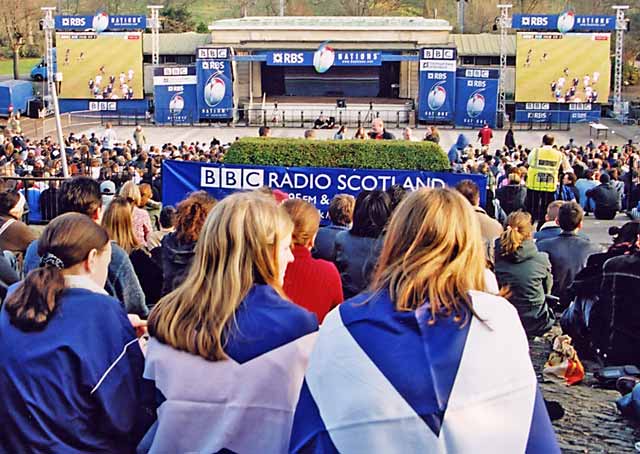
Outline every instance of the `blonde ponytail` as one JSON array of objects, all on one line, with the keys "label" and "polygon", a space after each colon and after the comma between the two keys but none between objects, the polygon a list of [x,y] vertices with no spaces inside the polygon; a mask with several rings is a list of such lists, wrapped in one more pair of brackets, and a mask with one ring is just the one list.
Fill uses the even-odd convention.
[{"label": "blonde ponytail", "polygon": [[531,214],[521,211],[517,211],[510,214],[507,219],[507,227],[500,237],[500,247],[502,255],[509,255],[515,253],[520,247],[524,241],[532,238],[532,233]]}]

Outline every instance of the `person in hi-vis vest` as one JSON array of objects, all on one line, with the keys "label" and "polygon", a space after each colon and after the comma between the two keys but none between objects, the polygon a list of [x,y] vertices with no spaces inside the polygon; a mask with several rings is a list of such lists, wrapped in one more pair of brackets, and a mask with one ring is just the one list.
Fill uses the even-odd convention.
[{"label": "person in hi-vis vest", "polygon": [[551,134],[545,134],[542,140],[543,146],[532,150],[528,158],[529,169],[528,167],[526,185],[527,189],[526,208],[528,212],[532,214],[532,221],[537,221],[541,226],[544,221],[547,206],[555,199],[555,194],[559,181],[559,171],[561,166],[564,172],[571,172],[572,169],[565,155],[560,151],[553,148],[554,138]]}]

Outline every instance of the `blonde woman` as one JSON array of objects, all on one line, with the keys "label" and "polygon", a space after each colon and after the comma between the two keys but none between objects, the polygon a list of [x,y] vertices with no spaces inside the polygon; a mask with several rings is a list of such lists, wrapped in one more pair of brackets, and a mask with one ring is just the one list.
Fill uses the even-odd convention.
[{"label": "blonde woman", "polygon": [[553,283],[550,260],[546,253],[538,251],[537,247],[533,240],[533,228],[530,214],[522,211],[517,211],[510,214],[507,219],[507,228],[496,243],[495,264],[495,273],[500,286],[508,289],[510,302],[514,305],[518,312],[524,328],[528,335],[532,336],[544,334],[553,324],[555,320],[554,314],[545,301],[546,295],[550,294]]},{"label": "blonde woman", "polygon": [[294,409],[317,327],[315,316],[287,300],[281,288],[287,264],[292,261],[291,246],[292,223],[284,210],[270,197],[256,192],[231,194],[215,206],[204,224],[189,273],[175,290],[161,299],[149,317],[150,340],[146,360],[145,377],[155,381],[157,389],[166,399],[159,408],[157,428],[148,433],[148,452],[169,453],[230,451],[241,453],[282,453],[287,451]]},{"label": "blonde woman", "polygon": [[144,209],[144,205],[141,208],[142,198],[139,187],[132,181],[128,181],[121,187],[119,195],[128,200],[133,206],[132,219],[135,236],[139,243],[146,246],[149,237],[152,231],[152,227],[149,213]]},{"label": "blonde woman", "polygon": [[468,202],[453,189],[425,189],[409,194],[397,208],[390,222],[374,279],[369,291],[344,302],[328,314],[322,326],[308,367],[296,412],[289,453],[382,452],[386,453],[445,452],[470,453],[524,453],[528,446],[538,453],[560,453],[538,386],[529,355],[526,337],[513,307],[500,297],[485,293],[484,251],[478,223]]},{"label": "blonde woman", "polygon": [[145,296],[147,307],[152,308],[161,297],[163,275],[160,258],[154,259],[148,249],[137,240],[133,227],[132,218],[133,205],[124,197],[116,196],[110,203],[103,216],[102,225],[108,233],[110,238],[128,254]]}]

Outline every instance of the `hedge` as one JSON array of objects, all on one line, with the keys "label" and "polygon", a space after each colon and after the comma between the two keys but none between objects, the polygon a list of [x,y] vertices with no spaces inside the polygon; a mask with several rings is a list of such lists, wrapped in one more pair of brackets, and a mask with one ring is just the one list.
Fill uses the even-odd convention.
[{"label": "hedge", "polygon": [[442,171],[450,169],[448,158],[439,145],[431,142],[410,142],[399,140],[321,140],[270,138],[243,138],[232,144],[225,157],[225,163],[296,167],[323,167],[412,170]]}]

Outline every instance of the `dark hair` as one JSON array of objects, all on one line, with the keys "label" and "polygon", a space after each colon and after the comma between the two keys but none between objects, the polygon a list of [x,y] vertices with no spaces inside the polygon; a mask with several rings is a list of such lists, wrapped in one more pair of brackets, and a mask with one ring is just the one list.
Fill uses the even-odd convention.
[{"label": "dark hair", "polygon": [[383,230],[386,225],[391,213],[389,196],[385,192],[378,190],[372,191],[362,191],[356,199],[353,217],[353,225],[350,231],[355,236],[378,238]]},{"label": "dark hair", "polygon": [[9,212],[14,208],[20,199],[20,195],[18,191],[11,189],[0,193],[0,215],[6,216],[10,216]]},{"label": "dark hair", "polygon": [[96,215],[102,204],[102,200],[99,182],[87,177],[76,177],[63,183],[58,198],[59,210],[60,214],[74,212],[84,214],[95,220]]},{"label": "dark hair", "polygon": [[180,241],[187,243],[192,242],[196,242],[199,236],[200,232],[209,213],[217,201],[205,191],[197,191],[192,193],[184,200],[177,205],[176,218],[176,238]]},{"label": "dark hair", "polygon": [[584,212],[581,206],[574,201],[564,202],[558,211],[558,216],[557,220],[560,227],[563,231],[573,231],[579,226],[582,221],[584,216]]},{"label": "dark hair", "polygon": [[570,172],[569,172],[565,174],[567,178],[568,179],[570,184],[575,184],[577,179],[576,175],[574,173]]},{"label": "dark hair", "polygon": [[259,137],[266,137],[269,132],[270,132],[270,128],[267,126],[260,126],[258,131]]},{"label": "dark hair", "polygon": [[459,192],[475,207],[479,202],[480,198],[479,188],[477,184],[471,180],[465,179],[456,184],[455,189]]},{"label": "dark hair", "polygon": [[333,197],[330,203],[328,211],[330,219],[334,225],[343,226],[347,226],[352,223],[355,203],[355,199],[353,196],[346,194],[338,194]]},{"label": "dark hair", "polygon": [[587,179],[592,179],[594,174],[593,170],[591,169],[587,169],[584,174],[584,178]]},{"label": "dark hair", "polygon": [[543,145],[548,146],[550,146],[554,144],[554,136],[550,134],[545,134],[542,139],[542,141]]},{"label": "dark hair", "polygon": [[44,258],[45,264],[31,271],[25,279],[7,299],[5,305],[12,324],[24,331],[40,330],[44,328],[55,312],[57,305],[57,301],[66,286],[62,270],[73,266],[85,260],[93,249],[102,252],[109,241],[109,237],[105,229],[98,225],[86,215],[77,213],[68,213],[59,216],[52,220],[45,229],[38,243],[38,255]]},{"label": "dark hair", "polygon": [[159,217],[159,221],[162,228],[169,228],[175,226],[176,220],[176,210],[173,206],[169,205],[162,208]]},{"label": "dark hair", "polygon": [[403,199],[407,193],[407,190],[399,184],[395,184],[390,186],[386,191],[390,198],[390,208],[393,213],[395,209]]},{"label": "dark hair", "polygon": [[630,221],[619,227],[615,226],[610,227],[608,231],[609,235],[615,236],[613,240],[614,244],[627,243],[634,243],[640,233],[640,221]]}]

